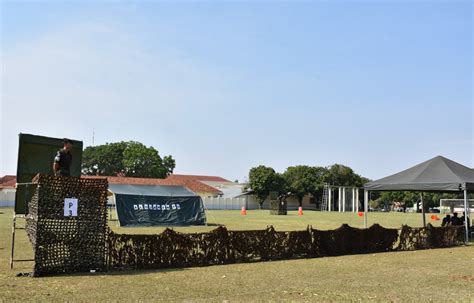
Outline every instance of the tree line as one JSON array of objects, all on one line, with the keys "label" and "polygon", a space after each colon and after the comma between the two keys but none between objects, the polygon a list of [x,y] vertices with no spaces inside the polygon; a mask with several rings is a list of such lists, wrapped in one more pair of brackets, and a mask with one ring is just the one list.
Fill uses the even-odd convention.
[{"label": "tree line", "polygon": [[310,194],[316,197],[321,195],[325,184],[345,186],[361,187],[370,180],[355,173],[352,168],[341,164],[335,164],[328,167],[310,166],[305,165],[291,166],[286,169],[283,173],[276,172],[273,168],[262,165],[250,169],[248,187],[253,193],[257,199],[261,208],[271,191],[280,194],[285,194],[295,196],[298,200],[301,207],[305,195]]},{"label": "tree line", "polygon": [[[352,168],[341,164],[336,164],[326,167],[300,165],[288,167],[283,173],[276,172],[273,168],[262,165],[251,168],[249,172],[249,181],[246,187],[252,190],[261,206],[272,191],[281,194],[289,194],[296,197],[301,205],[304,196],[310,194],[316,197],[321,197],[323,188],[325,183],[332,185],[361,187],[370,180],[355,173]],[[87,175],[114,176],[142,177],[147,178],[165,178],[172,173],[176,165],[175,159],[170,155],[161,157],[157,149],[152,146],[147,146],[142,143],[134,141],[123,141],[87,147],[83,150],[82,168],[82,174]],[[370,196],[370,205],[375,208],[388,208],[393,201],[404,202],[406,207],[411,207],[420,198],[420,193],[414,192],[373,192]],[[461,198],[456,194],[424,193],[425,208],[438,206],[440,198]]]}]

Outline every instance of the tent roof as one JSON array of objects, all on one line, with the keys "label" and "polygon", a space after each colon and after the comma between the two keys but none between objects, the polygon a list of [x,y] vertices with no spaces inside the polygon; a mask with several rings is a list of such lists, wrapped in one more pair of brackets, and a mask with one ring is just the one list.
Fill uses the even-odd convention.
[{"label": "tent roof", "polygon": [[463,190],[465,185],[468,190],[474,190],[474,169],[469,168],[458,163],[441,156],[439,156],[414,166],[403,171],[375,181],[370,182],[364,185],[364,189],[368,190],[383,191],[427,191],[444,192],[459,191]]},{"label": "tent roof", "polygon": [[109,191],[115,194],[129,195],[133,195],[154,196],[181,197],[196,196],[196,194],[190,190],[183,186],[173,186],[151,185],[140,185],[118,184],[109,184]]}]

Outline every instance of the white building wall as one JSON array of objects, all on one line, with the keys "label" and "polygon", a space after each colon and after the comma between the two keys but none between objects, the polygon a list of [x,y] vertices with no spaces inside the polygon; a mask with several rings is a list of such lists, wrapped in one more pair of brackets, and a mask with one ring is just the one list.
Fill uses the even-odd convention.
[{"label": "white building wall", "polygon": [[[258,201],[256,197],[252,195],[241,196],[243,197],[233,198],[224,198],[220,197],[212,198],[202,198],[204,205],[206,209],[225,210],[241,210],[242,207],[245,206],[247,210],[259,209],[259,205]],[[287,206],[289,210],[298,210],[299,204],[297,198],[293,197],[288,197],[286,201],[287,201]],[[305,196],[302,204],[304,209],[315,209],[315,205],[310,203],[310,196]],[[269,209],[270,205],[270,200],[268,197],[263,204],[263,209]]]},{"label": "white building wall", "polygon": [[15,202],[15,194],[16,190],[13,188],[2,188],[4,189],[0,189],[0,207],[13,207]]}]

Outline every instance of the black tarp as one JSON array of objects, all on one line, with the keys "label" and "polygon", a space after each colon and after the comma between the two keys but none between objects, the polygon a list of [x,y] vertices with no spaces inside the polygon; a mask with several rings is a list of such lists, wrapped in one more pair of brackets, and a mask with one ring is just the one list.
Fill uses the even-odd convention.
[{"label": "black tarp", "polygon": [[182,186],[135,185],[120,185],[110,184],[108,190],[114,194],[118,218],[121,227],[140,226],[175,226],[206,225],[206,218],[203,203],[201,197]]},{"label": "black tarp", "polygon": [[460,192],[466,188],[469,191],[474,190],[474,170],[451,160],[441,156],[438,156],[434,158],[414,166],[403,171],[375,181],[370,182],[364,185],[364,190],[377,191],[418,191],[441,192]]},{"label": "black tarp", "polygon": [[[26,214],[26,201],[29,201],[34,191],[34,186],[25,183],[31,183],[33,177],[39,173],[53,175],[53,162],[57,152],[63,147],[63,139],[19,133],[19,146],[17,168],[17,182],[23,185],[17,186],[15,199],[15,214]],[[79,177],[81,174],[82,153],[83,145],[82,141],[73,140],[71,171],[71,176]]]}]

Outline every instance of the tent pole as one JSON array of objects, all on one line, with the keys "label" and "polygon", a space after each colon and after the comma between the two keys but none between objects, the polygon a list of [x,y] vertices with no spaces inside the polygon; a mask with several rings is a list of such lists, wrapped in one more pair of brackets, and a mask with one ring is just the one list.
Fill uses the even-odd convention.
[{"label": "tent pole", "polygon": [[422,215],[423,217],[423,227],[426,227],[426,221],[425,210],[423,197],[423,193],[420,194],[421,200]]},{"label": "tent pole", "polygon": [[469,219],[468,218],[469,214],[468,201],[467,184],[464,184],[464,213],[465,223],[464,221],[465,229],[465,237],[466,245],[469,241],[469,230],[468,223]]},{"label": "tent pole", "polygon": [[367,223],[368,207],[368,191],[364,189],[364,227],[367,228]]}]

